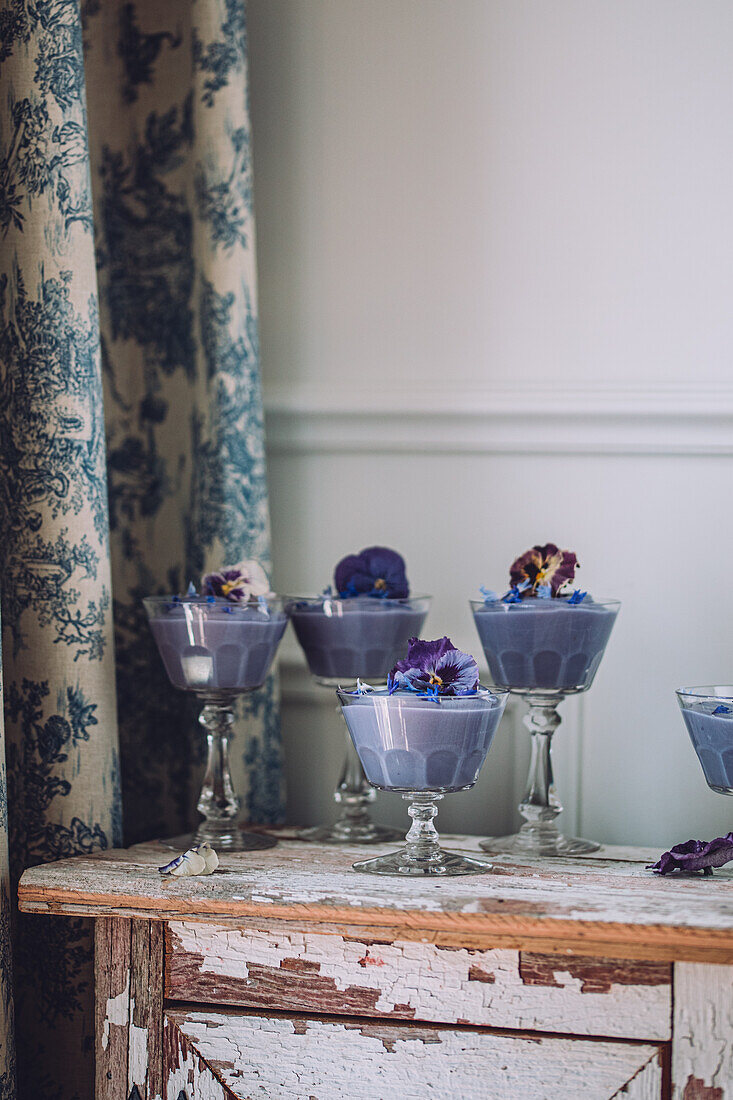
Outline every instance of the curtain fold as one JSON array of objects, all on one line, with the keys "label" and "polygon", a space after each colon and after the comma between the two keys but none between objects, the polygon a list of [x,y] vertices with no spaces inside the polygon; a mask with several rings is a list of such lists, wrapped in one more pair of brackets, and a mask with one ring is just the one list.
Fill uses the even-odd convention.
[{"label": "curtain fold", "polygon": [[0,636],[0,1100],[17,1100],[14,1022],[13,974],[11,935],[12,910],[8,835],[8,818],[5,738],[3,713],[2,645]]},{"label": "curtain fold", "polygon": [[[180,832],[194,823],[202,753],[192,705],[167,682],[139,602],[146,593],[180,591],[205,570],[248,556],[270,563],[257,335],[254,233],[243,0],[0,0],[0,588],[2,599],[11,885],[27,865],[119,845],[124,802],[128,842]],[[14,943],[19,1096],[51,1100],[91,1098],[93,1034],[90,929],[83,921],[30,917],[18,920]],[[247,701],[232,755],[248,818],[276,821],[282,809],[279,727],[274,682]],[[13,1095],[10,1036],[0,1036],[0,1100]],[[0,1020],[10,1006],[2,943],[6,910],[0,905]],[[0,793],[0,877],[2,873],[3,802]]]},{"label": "curtain fold", "polygon": [[[100,295],[123,786],[127,841],[180,832],[195,824],[203,745],[196,723],[196,706],[169,686],[143,617],[142,595],[183,590],[209,568],[255,556],[269,569],[269,533],[257,335],[254,223],[247,87],[245,14],[242,0],[149,0],[145,3],[109,0],[89,15],[86,32],[86,68],[90,105],[89,126]],[[277,820],[282,808],[279,729],[273,682],[246,703],[233,750],[233,771],[249,817],[261,821]]]}]

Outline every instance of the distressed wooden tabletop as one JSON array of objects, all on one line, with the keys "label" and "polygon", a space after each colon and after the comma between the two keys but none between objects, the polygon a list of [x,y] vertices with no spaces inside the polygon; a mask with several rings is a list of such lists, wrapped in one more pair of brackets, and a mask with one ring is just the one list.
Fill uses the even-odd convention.
[{"label": "distressed wooden tabletop", "polygon": [[[650,850],[608,847],[583,859],[522,859],[494,856],[490,874],[437,880],[373,876],[355,873],[350,864],[365,855],[364,848],[315,845],[282,839],[277,847],[264,851],[222,854],[219,870],[211,876],[179,879],[160,876],[158,866],[168,861],[171,851],[156,843],[66,860],[26,870],[18,887],[21,911],[72,915],[141,917],[164,920],[203,920],[257,927],[294,927],[389,939],[399,938],[478,947],[498,946],[617,957],[733,963],[733,870],[719,869],[713,876],[661,877],[646,870],[644,865],[659,854]],[[443,837],[445,846],[478,852],[476,837]],[[368,856],[390,850],[393,846],[369,846]]]}]

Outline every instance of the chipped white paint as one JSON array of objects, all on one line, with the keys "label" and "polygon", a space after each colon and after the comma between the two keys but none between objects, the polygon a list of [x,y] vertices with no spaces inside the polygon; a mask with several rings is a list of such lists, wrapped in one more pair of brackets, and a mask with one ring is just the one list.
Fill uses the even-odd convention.
[{"label": "chipped white paint", "polygon": [[138,1026],[133,1023],[135,1012],[135,997],[130,997],[128,1044],[128,1080],[130,1087],[136,1085],[143,1096],[148,1074],[148,1028]]},{"label": "chipped white paint", "polygon": [[[584,858],[573,861],[524,859],[515,865],[506,857],[495,857],[495,873],[438,882],[356,875],[350,864],[364,854],[356,848],[312,848],[297,842],[284,842],[267,851],[221,854],[223,874],[183,879],[164,878],[157,873],[161,850],[157,845],[141,845],[127,851],[108,852],[97,858],[81,857],[29,869],[23,876],[19,892],[22,910],[85,913],[130,911],[160,919],[182,915],[231,919],[265,909],[279,916],[327,921],[328,914],[350,912],[354,922],[392,924],[409,916],[410,923],[429,929],[472,927],[492,931],[509,916],[518,927],[523,919],[546,922],[546,935],[551,936],[553,923],[561,927],[560,938],[568,935],[567,924],[633,925],[657,934],[660,927],[671,931],[677,943],[685,932],[714,933],[703,941],[711,945],[716,934],[724,951],[733,952],[733,870],[721,869],[712,880],[673,880],[650,874],[641,863],[623,860]],[[475,838],[462,838],[461,848],[477,850]],[[375,845],[375,854],[390,849]],[[132,897],[135,909],[124,910]]]},{"label": "chipped white paint", "polygon": [[128,969],[125,986],[121,992],[113,997],[107,999],[105,1016],[101,1041],[103,1050],[107,1049],[109,1041],[111,1025],[126,1027],[129,1021],[130,1002],[130,974]]},{"label": "chipped white paint", "polygon": [[[189,1100],[230,1100],[231,1095],[212,1071],[199,1057],[195,1051],[189,1048],[184,1051],[177,1050],[174,1064],[167,1066],[164,1078],[164,1100],[179,1100],[181,1093]],[[168,1051],[173,1050],[173,1044],[169,1041],[166,1046]],[[171,1026],[166,1020],[166,1030]]]},{"label": "chipped white paint", "polygon": [[[581,1097],[585,1100],[609,1100],[621,1092],[624,1100],[660,1100],[662,1078],[657,1048],[649,1045],[549,1038],[513,1037],[488,1033],[361,1021],[338,1023],[315,1020],[171,1011],[167,1015],[218,1079],[240,1100],[308,1100],[311,1096],[323,1100],[374,1100],[395,1094],[407,1100],[454,1100],[457,1096],[472,1100],[557,1100],[558,1096]],[[177,1069],[167,1083],[167,1100],[176,1100],[182,1073]],[[189,1088],[194,1100],[221,1100],[222,1092],[197,1090]]]},{"label": "chipped white paint", "polygon": [[673,1100],[733,1100],[733,968],[724,966],[695,964],[676,964],[674,968],[674,999]]},{"label": "chipped white paint", "polygon": [[[560,986],[527,984],[521,977],[518,951],[449,949],[409,941],[369,945],[334,935],[244,930],[206,924],[174,922],[169,926],[173,951],[172,981],[176,975],[175,961],[184,955],[200,957],[182,961],[215,981],[232,977],[256,988],[259,967],[268,967],[297,987],[298,976],[281,967],[284,960],[298,960],[340,992],[357,989],[378,993],[369,1010],[372,1015],[406,1014],[405,1008],[413,1010],[414,1019],[447,1023],[461,1022],[487,1026],[648,1039],[669,1039],[671,1030],[671,984],[611,984],[608,992],[581,992],[584,982],[570,973],[560,960],[549,978]],[[183,1000],[193,999],[186,990],[171,988],[171,995]],[[310,1003],[311,1011],[334,1012],[330,1005]],[[243,1004],[257,1005],[246,994]]]}]

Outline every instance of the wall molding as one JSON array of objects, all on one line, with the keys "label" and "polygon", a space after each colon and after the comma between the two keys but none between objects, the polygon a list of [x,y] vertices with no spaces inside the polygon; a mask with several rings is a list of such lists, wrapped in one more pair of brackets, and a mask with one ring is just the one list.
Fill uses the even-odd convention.
[{"label": "wall molding", "polygon": [[652,388],[554,388],[548,387],[445,390],[350,390],[340,393],[311,387],[273,388],[265,391],[267,445],[271,453],[442,453],[656,455],[733,455],[733,387],[706,385],[687,386],[667,384]]}]

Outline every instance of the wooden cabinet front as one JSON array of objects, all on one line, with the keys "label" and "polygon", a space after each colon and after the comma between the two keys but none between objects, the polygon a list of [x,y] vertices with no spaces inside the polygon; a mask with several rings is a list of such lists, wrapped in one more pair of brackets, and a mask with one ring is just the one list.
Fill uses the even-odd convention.
[{"label": "wooden cabinet front", "polygon": [[352,1100],[459,1100],[558,1100],[558,1096],[586,1100],[662,1100],[666,1051],[658,1045],[500,1033],[470,1029],[375,1021],[208,1010],[166,1010],[164,1026],[164,1097],[168,1100],[336,1100],[346,1097]]}]

